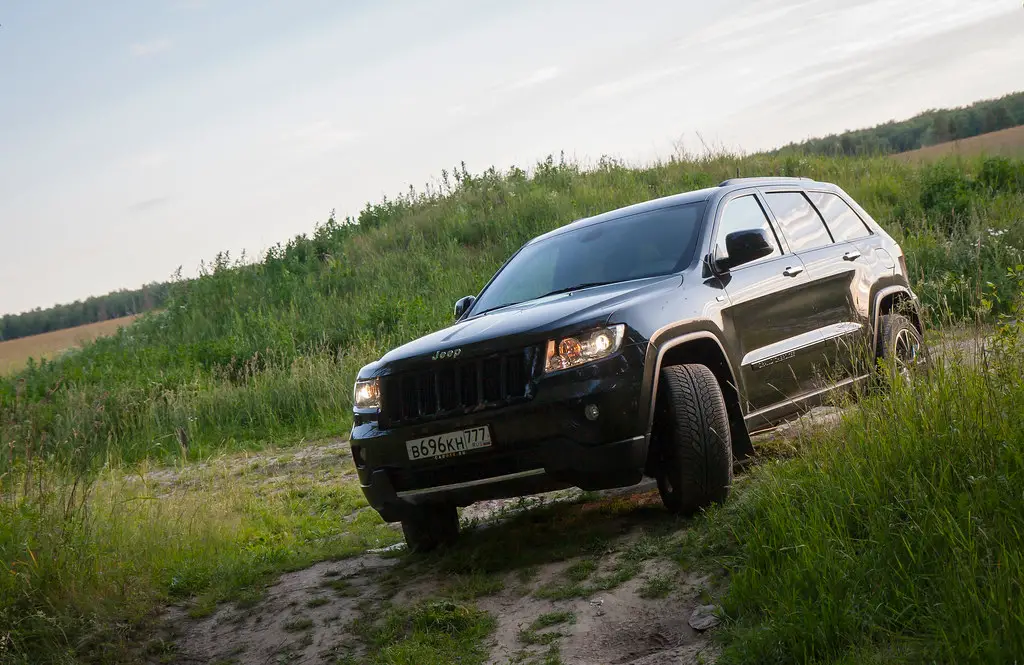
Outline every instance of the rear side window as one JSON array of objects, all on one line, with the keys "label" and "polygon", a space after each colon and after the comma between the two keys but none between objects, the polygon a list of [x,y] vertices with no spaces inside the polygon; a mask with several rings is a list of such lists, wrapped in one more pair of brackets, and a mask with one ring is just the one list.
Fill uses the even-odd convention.
[{"label": "rear side window", "polygon": [[727,204],[721,218],[716,238],[715,257],[724,258],[728,256],[725,240],[727,235],[733,232],[760,229],[764,231],[773,248],[773,253],[766,258],[781,255],[776,238],[768,219],[760,204],[754,195],[749,195],[735,198]]},{"label": "rear side window", "polygon": [[817,248],[830,244],[832,240],[821,218],[801,192],[775,192],[765,194],[768,204],[775,216],[793,252],[798,252]]},{"label": "rear side window", "polygon": [[819,192],[808,192],[809,197],[824,219],[833,236],[837,242],[860,239],[870,235],[870,231],[853,209],[841,198],[835,194]]}]

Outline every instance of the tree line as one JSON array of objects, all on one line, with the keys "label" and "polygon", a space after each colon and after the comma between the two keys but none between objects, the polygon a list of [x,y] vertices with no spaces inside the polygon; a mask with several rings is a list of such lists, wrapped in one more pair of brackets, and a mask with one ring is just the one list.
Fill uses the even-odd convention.
[{"label": "tree line", "polygon": [[871,128],[845,132],[791,144],[779,149],[776,153],[797,152],[828,156],[852,156],[900,153],[928,146],[971,137],[1008,128],[1024,125],[1024,92],[1018,92],[996,99],[980,101],[965,107],[930,110],[904,121],[890,121]]},{"label": "tree line", "polygon": [[171,284],[154,282],[133,290],[123,289],[100,296],[96,296],[66,304],[61,304],[45,309],[39,308],[18,314],[8,314],[0,318],[0,341],[15,339],[141,313],[161,307],[167,299]]}]

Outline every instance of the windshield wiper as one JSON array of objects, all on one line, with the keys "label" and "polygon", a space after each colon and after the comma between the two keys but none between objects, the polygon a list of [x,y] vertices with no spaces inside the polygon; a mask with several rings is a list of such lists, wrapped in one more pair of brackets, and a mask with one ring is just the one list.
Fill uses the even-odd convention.
[{"label": "windshield wiper", "polygon": [[520,304],[534,300],[550,296],[602,285],[614,283],[613,281],[600,281],[598,282],[591,282],[578,284],[568,287],[557,289],[534,297],[527,300],[503,304],[486,309],[474,314],[474,316],[488,313],[500,309]]},{"label": "windshield wiper", "polygon": [[580,290],[587,288],[610,284],[613,281],[601,281],[599,282],[592,282],[577,284],[572,286],[554,290],[534,298],[532,299],[537,299],[553,295]]}]

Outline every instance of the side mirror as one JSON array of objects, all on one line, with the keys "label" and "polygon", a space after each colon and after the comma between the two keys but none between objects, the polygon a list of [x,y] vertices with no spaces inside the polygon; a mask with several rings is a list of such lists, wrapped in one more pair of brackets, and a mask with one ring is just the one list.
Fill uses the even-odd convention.
[{"label": "side mirror", "polygon": [[725,245],[727,256],[715,258],[715,265],[717,269],[724,272],[733,268],[773,254],[773,247],[764,229],[749,229],[730,233],[726,236]]},{"label": "side mirror", "polygon": [[454,311],[455,319],[456,321],[460,320],[463,316],[472,306],[476,300],[475,296],[469,295],[471,296],[466,296],[458,300],[455,304]]}]

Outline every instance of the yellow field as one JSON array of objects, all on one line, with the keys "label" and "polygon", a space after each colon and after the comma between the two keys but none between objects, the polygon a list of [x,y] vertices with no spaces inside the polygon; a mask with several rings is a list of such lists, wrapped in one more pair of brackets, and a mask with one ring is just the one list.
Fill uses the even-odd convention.
[{"label": "yellow field", "polygon": [[926,161],[940,158],[949,155],[973,156],[981,154],[1014,157],[1024,157],[1024,125],[964,139],[930,146],[912,151],[896,154],[894,158],[906,161]]},{"label": "yellow field", "polygon": [[118,328],[126,326],[135,319],[136,315],[105,321],[13,340],[0,342],[0,375],[16,371],[24,366],[30,357],[38,359],[45,357],[50,358],[64,351],[80,346],[85,342],[114,333]]}]

